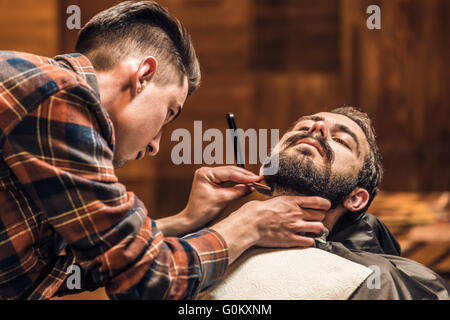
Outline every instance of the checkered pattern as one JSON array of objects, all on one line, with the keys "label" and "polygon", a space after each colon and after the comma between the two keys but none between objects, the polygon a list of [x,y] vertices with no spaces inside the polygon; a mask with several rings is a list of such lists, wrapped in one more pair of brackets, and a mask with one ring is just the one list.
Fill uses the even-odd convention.
[{"label": "checkered pattern", "polygon": [[71,265],[76,264],[83,270],[82,289],[93,289],[104,285],[111,298],[128,299],[174,299],[193,298],[201,289],[211,286],[223,276],[229,260],[226,244],[217,232],[206,229],[184,238],[165,238],[148,216],[145,206],[135,195],[118,182],[112,163],[114,142],[114,131],[107,113],[100,105],[95,72],[88,59],[80,54],[58,56],[53,59],[29,54],[7,51],[0,52],[0,299],[48,299],[56,294],[72,293],[65,284]]}]

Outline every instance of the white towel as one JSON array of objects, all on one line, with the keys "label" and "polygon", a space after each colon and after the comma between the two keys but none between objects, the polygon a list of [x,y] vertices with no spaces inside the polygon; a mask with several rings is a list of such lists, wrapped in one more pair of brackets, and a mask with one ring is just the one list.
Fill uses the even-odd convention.
[{"label": "white towel", "polygon": [[199,295],[198,299],[209,300],[300,300],[304,299],[313,300],[346,300],[363,282],[373,272],[369,268],[353,262],[336,255],[316,248],[294,249],[271,249],[259,248],[250,250],[245,253],[230,266],[223,281],[215,287]]}]

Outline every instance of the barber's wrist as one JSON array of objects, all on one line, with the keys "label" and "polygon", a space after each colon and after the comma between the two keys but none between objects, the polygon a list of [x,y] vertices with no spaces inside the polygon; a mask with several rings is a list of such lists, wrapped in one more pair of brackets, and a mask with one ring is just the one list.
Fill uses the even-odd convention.
[{"label": "barber's wrist", "polygon": [[230,264],[237,258],[247,249],[255,245],[260,239],[257,229],[254,223],[242,215],[230,215],[230,216],[209,228],[219,233],[226,242],[229,249],[229,262]]},{"label": "barber's wrist", "polygon": [[175,215],[157,220],[155,221],[158,229],[167,237],[176,236],[181,236],[191,232],[195,229],[194,222],[190,220],[183,210],[183,211]]}]

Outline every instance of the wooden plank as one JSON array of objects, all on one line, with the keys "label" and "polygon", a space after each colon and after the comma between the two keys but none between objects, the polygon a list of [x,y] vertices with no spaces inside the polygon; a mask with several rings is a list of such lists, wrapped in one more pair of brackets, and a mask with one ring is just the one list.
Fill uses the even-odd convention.
[{"label": "wooden plank", "polygon": [[12,1],[8,0],[0,0],[0,50],[10,50],[28,52],[44,56],[53,56],[57,54],[58,50],[58,34],[57,29],[58,25],[58,21],[57,17],[58,13],[57,0],[45,0],[39,1],[39,5],[33,0]]},{"label": "wooden plank", "polygon": [[[386,173],[383,185],[386,189],[415,191],[436,190],[450,190],[450,168],[447,164],[450,154],[450,149],[444,147],[450,139],[450,128],[447,123],[450,116],[450,111],[448,107],[449,91],[446,85],[449,81],[448,39],[449,25],[445,13],[449,13],[449,4],[446,0],[385,1],[361,1],[343,0],[342,19],[342,30],[343,48],[341,52],[343,68],[341,72],[345,95],[350,102],[358,105],[375,119],[379,145],[383,154]],[[368,15],[364,12],[369,4],[380,4],[382,17],[382,30],[368,30],[365,25]]]}]

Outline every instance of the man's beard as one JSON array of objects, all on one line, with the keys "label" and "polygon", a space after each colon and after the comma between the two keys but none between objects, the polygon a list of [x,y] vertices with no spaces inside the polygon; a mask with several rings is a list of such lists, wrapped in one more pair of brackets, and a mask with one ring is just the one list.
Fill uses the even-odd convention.
[{"label": "man's beard", "polygon": [[[343,202],[348,195],[357,187],[357,182],[355,178],[343,175],[338,175],[331,172],[331,165],[334,159],[334,153],[328,144],[320,137],[316,137],[308,133],[301,133],[291,137],[284,143],[285,149],[276,155],[272,155],[265,164],[263,170],[269,166],[271,159],[278,156],[278,170],[275,174],[265,175],[265,180],[274,193],[281,194],[297,195],[318,196],[328,199],[331,203],[331,208],[333,209]],[[325,154],[324,165],[320,166],[315,165],[312,159],[310,150],[286,151],[298,141],[307,138],[314,139],[319,142]]]}]

